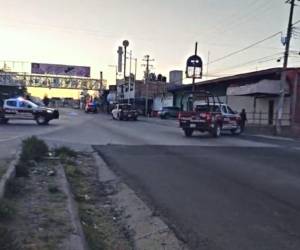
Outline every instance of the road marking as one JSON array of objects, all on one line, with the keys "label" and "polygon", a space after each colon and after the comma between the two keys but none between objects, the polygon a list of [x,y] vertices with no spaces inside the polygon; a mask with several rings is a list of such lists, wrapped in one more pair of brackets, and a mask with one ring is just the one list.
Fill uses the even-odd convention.
[{"label": "road marking", "polygon": [[4,142],[17,139],[18,138],[22,136],[13,136],[15,137],[4,138],[0,139],[0,142]]},{"label": "road marking", "polygon": [[272,136],[257,134],[258,135],[254,135],[248,134],[251,136],[259,137],[269,139],[280,140],[291,141],[295,141],[294,139],[286,137]]}]

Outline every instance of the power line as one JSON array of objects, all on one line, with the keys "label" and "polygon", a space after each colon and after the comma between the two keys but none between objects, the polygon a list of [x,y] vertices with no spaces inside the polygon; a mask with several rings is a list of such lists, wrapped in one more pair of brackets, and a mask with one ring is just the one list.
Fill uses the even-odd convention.
[{"label": "power line", "polygon": [[266,38],[256,42],[243,48],[236,51],[230,53],[224,56],[214,60],[209,63],[210,64],[212,64],[220,61],[232,56],[240,53],[251,48],[268,40],[282,33],[281,31],[276,33],[275,33],[271,35]]},{"label": "power line", "polygon": [[[252,60],[248,61],[244,63],[233,66],[228,68],[218,70],[221,71],[227,71],[233,69],[240,68],[246,65],[248,65],[254,63],[260,63],[261,60],[268,59],[269,61],[277,59],[279,59],[278,56],[283,55],[283,52],[279,52],[281,53],[277,53],[270,55],[266,56]],[[282,57],[283,56],[279,57],[282,58]],[[276,56],[278,57],[275,57]],[[270,58],[271,57],[273,58]]]},{"label": "power line", "polygon": [[[257,45],[262,43],[272,38],[278,36],[276,35],[282,34],[282,31],[279,31],[265,38],[247,46],[243,48],[236,51],[230,53],[224,56],[214,60],[209,63],[210,64],[212,64],[220,61],[232,56],[240,53],[253,47],[257,46]],[[293,23],[293,26],[299,23],[300,23],[300,20],[297,20],[297,21]]]}]

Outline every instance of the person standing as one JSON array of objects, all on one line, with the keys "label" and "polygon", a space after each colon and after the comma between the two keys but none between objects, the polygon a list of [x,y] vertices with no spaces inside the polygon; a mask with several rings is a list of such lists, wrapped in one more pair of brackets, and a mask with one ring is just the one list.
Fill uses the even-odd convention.
[{"label": "person standing", "polygon": [[241,132],[243,132],[245,128],[245,124],[247,120],[247,117],[245,109],[242,109],[241,114],[240,112],[241,120],[241,126],[240,124],[241,128]]},{"label": "person standing", "polygon": [[48,95],[45,95],[43,101],[43,102],[46,107],[48,107],[50,101],[48,97],[46,96]]}]

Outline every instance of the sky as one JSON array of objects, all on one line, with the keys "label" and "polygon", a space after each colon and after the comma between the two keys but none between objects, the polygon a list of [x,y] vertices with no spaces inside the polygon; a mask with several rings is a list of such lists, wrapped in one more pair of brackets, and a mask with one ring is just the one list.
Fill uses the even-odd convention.
[{"label": "sky", "polygon": [[[284,48],[282,44],[280,34],[252,48],[220,61],[208,64],[208,72],[206,64],[276,33],[282,31],[286,33],[290,5],[285,3],[286,0],[230,0],[224,1],[212,0],[87,0],[0,0],[0,61],[18,61],[91,66],[92,77],[99,78],[99,72],[103,71],[104,77],[112,85],[115,81],[115,69],[108,66],[117,64],[117,49],[124,39],[129,40],[128,50],[132,50],[133,57],[138,59],[138,78],[142,78],[143,74],[142,59],[147,54],[154,59],[152,71],[168,76],[170,70],[185,70],[186,58],[194,53],[194,42],[198,41],[198,52],[205,64],[204,73],[206,79],[271,67],[279,67],[283,63],[276,60],[283,55]],[[291,44],[292,56],[289,62],[289,66],[300,66],[300,55],[296,55],[300,48],[300,22],[296,25],[299,36],[294,36]],[[300,7],[296,6],[294,16],[294,22],[300,20]]]}]

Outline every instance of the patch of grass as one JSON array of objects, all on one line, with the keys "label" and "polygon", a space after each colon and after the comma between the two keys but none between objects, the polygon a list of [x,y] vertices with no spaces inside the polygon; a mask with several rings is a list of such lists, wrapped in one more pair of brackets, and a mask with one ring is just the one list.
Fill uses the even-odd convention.
[{"label": "patch of grass", "polygon": [[1,226],[0,227],[0,249],[9,250],[17,250],[21,249],[19,244],[17,241],[15,236],[12,231],[8,229]]},{"label": "patch of grass", "polygon": [[63,147],[56,148],[54,151],[56,156],[58,156],[63,157],[61,156],[76,158],[77,156],[77,152],[65,146],[61,146]]},{"label": "patch of grass", "polygon": [[15,214],[16,212],[14,207],[11,202],[6,199],[2,199],[1,201],[0,199],[0,221],[11,219]]},{"label": "patch of grass", "polygon": [[75,165],[66,164],[65,166],[64,164],[64,168],[66,172],[67,176],[75,178],[73,177],[79,177],[83,175],[82,171],[77,167],[73,166]]}]

